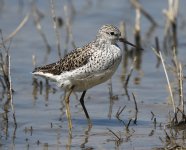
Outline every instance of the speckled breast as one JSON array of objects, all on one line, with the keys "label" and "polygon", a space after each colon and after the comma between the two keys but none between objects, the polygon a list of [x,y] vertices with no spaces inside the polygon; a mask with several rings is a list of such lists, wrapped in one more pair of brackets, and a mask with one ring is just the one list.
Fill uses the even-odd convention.
[{"label": "speckled breast", "polygon": [[[109,50],[104,53],[106,53],[103,59],[106,59],[104,60],[103,61],[102,68],[100,69],[103,69],[97,72],[99,73],[91,74],[88,77],[81,79],[74,80],[72,81],[75,86],[74,89],[74,91],[83,91],[88,89],[92,87],[102,83],[106,81],[111,78],[114,73],[118,67],[121,61],[121,59],[122,57],[120,48],[114,45],[109,49]],[[98,68],[99,66],[100,65],[96,66]],[[91,64],[93,64],[92,61]]]}]

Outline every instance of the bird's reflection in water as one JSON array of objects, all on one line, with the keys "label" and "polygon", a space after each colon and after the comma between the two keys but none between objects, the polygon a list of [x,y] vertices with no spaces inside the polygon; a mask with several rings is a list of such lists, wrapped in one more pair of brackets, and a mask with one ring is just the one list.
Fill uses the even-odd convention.
[{"label": "bird's reflection in water", "polygon": [[85,148],[85,146],[88,142],[88,140],[90,136],[90,132],[92,128],[92,126],[88,125],[87,126],[86,130],[85,128],[84,136],[84,140],[80,147],[83,149]]},{"label": "bird's reflection in water", "polygon": [[72,137],[70,133],[68,135],[68,143],[66,145],[66,150],[71,150],[72,141]]},{"label": "bird's reflection in water", "polygon": [[[81,149],[86,149],[86,145],[88,142],[89,136],[90,138],[90,133],[92,126],[91,125],[87,125],[87,129],[86,127],[83,137],[84,138],[82,144],[80,146]],[[72,137],[69,133],[68,138],[68,140],[66,146],[66,150],[71,150],[72,145],[73,135]],[[92,149],[91,147],[90,149]]]}]

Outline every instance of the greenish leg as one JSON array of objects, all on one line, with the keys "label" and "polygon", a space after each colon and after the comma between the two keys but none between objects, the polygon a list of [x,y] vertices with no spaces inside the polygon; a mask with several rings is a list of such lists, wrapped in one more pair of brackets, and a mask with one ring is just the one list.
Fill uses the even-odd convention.
[{"label": "greenish leg", "polygon": [[72,136],[72,126],[71,115],[69,103],[70,102],[69,98],[71,94],[73,89],[72,89],[69,91],[65,92],[65,99],[66,113],[67,118],[68,122],[69,132],[70,136]]}]

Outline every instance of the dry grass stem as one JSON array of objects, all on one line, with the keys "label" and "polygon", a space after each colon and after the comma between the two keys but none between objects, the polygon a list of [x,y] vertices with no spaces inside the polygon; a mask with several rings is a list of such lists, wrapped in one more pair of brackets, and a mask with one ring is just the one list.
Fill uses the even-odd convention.
[{"label": "dry grass stem", "polygon": [[152,121],[155,116],[155,114],[151,111],[152,116],[151,119]]},{"label": "dry grass stem", "polygon": [[139,9],[142,14],[154,25],[157,25],[156,21],[155,21],[151,15],[144,9],[138,1],[139,0],[130,0],[131,4],[137,9]]},{"label": "dry grass stem", "polygon": [[10,103],[13,114],[13,116],[15,128],[17,127],[17,124],[15,115],[15,111],[13,103],[12,88],[11,76],[10,69],[10,57],[9,52],[10,44],[9,47],[6,47],[3,37],[2,31],[0,30],[1,39],[2,43],[2,47],[4,50],[5,55],[3,60],[3,53],[4,52],[0,51],[0,63],[3,74],[3,81],[5,82],[6,86],[5,88],[7,89],[7,96],[8,98],[5,104],[4,108],[6,112],[8,111],[8,107],[7,107],[9,104]]},{"label": "dry grass stem", "polygon": [[129,81],[130,78],[132,74],[134,67],[133,65],[130,69],[129,74],[128,74],[125,82],[124,87],[127,88]]},{"label": "dry grass stem", "polygon": [[8,55],[8,65],[7,63],[8,67],[7,65],[8,69],[8,74],[9,86],[9,90],[8,88],[9,93],[9,97],[11,101],[11,104],[13,112],[14,112],[12,98],[12,85],[11,80],[10,67],[10,55]]},{"label": "dry grass stem", "polygon": [[182,119],[178,124],[182,122],[182,123],[185,122],[184,124],[186,124],[186,115],[185,115],[183,110],[182,110],[178,107],[177,106],[178,113],[179,111],[182,115]]},{"label": "dry grass stem", "polygon": [[76,48],[75,41],[73,40],[72,27],[72,23],[74,15],[74,10],[69,8],[72,8],[72,4],[71,2],[71,6],[67,5],[64,6],[65,20],[66,20],[65,24],[66,28],[66,34],[65,47],[64,45],[65,49],[64,55],[67,53],[68,45],[71,41],[71,44],[74,49]]},{"label": "dry grass stem", "polygon": [[156,124],[157,124],[156,118],[155,117],[153,122],[154,124],[154,128],[156,128]]},{"label": "dry grass stem", "polygon": [[[156,56],[160,58],[160,56],[159,51],[157,50],[153,47],[151,47],[152,51],[154,52]],[[160,60],[161,60],[162,59],[160,59]]]},{"label": "dry grass stem", "polygon": [[140,32],[141,28],[140,24],[141,14],[140,10],[137,8],[136,9],[136,17],[135,22],[134,35],[136,47],[135,49],[137,50],[135,52],[137,56],[139,54],[138,50],[141,50],[141,37]]},{"label": "dry grass stem", "polygon": [[36,56],[34,55],[32,55],[32,63],[34,69],[36,66]]},{"label": "dry grass stem", "polygon": [[8,35],[8,37],[3,40],[1,44],[0,42],[0,49],[3,45],[3,42],[5,44],[6,43],[12,39],[18,32],[26,23],[28,20],[30,16],[30,14],[27,14],[23,19],[18,26],[12,33]]},{"label": "dry grass stem", "polygon": [[[121,37],[125,39],[126,41],[127,39],[126,27],[124,21],[123,21],[121,22],[120,22],[119,26],[121,33]],[[126,52],[128,52],[128,47],[126,43],[123,43],[123,47]]]},{"label": "dry grass stem", "polygon": [[120,144],[123,140],[121,137],[121,135],[119,136],[111,130],[112,129],[107,128],[110,133],[112,133],[113,136],[114,134],[115,140],[118,141],[116,142]]},{"label": "dry grass stem", "polygon": [[[159,41],[158,37],[155,37],[155,43],[156,49],[155,49],[157,54],[159,54],[160,49],[159,46]],[[160,64],[161,60],[159,59],[161,58],[156,55],[157,57],[157,61],[156,68],[158,68]]]},{"label": "dry grass stem", "polygon": [[179,0],[168,0],[168,10],[164,9],[163,12],[166,16],[169,21],[171,22],[175,22],[176,17],[177,17],[179,5]]},{"label": "dry grass stem", "polygon": [[127,132],[129,129],[130,124],[132,120],[132,119],[130,119],[127,124],[126,127],[125,125]]},{"label": "dry grass stem", "polygon": [[124,84],[124,88],[126,89],[128,85],[129,81],[133,71],[135,62],[136,62],[136,57],[134,57],[132,65],[130,68],[129,74],[127,76],[126,80]]},{"label": "dry grass stem", "polygon": [[173,94],[170,82],[167,71],[165,65],[163,57],[161,51],[159,51],[160,58],[162,63],[163,67],[167,82],[169,90],[169,92],[170,94],[173,107],[174,114],[176,114],[176,109],[174,100],[173,95]]},{"label": "dry grass stem", "polygon": [[[166,45],[166,41],[169,36],[170,36],[173,42],[173,47],[177,47],[177,17],[179,5],[179,0],[168,0],[168,7],[167,11],[165,8],[163,11],[163,12],[167,18],[165,26],[165,32],[164,30],[165,35],[164,40],[164,45]],[[172,27],[172,31],[171,29]]]},{"label": "dry grass stem", "polygon": [[59,30],[57,24],[57,22],[55,20],[56,17],[57,19],[55,11],[54,0],[50,0],[51,4],[51,12],[52,16],[53,26],[55,32],[56,38],[56,42],[58,51],[58,55],[60,59],[62,57],[61,54],[60,39],[60,35]]},{"label": "dry grass stem", "polygon": [[181,63],[179,63],[179,72],[180,70],[179,75],[179,87],[180,91],[179,89],[180,93],[179,95],[180,95],[181,104],[182,114],[182,119],[186,118],[185,117],[184,106],[184,100],[183,87],[183,71]]},{"label": "dry grass stem", "polygon": [[[43,40],[45,44],[47,49],[47,53],[50,53],[51,49],[50,45],[49,44],[46,36],[42,29],[41,21],[40,21],[43,16],[39,11],[35,5],[36,4],[33,4],[32,9],[33,18],[35,26],[38,32]],[[47,57],[45,57],[45,63],[47,61]]]},{"label": "dry grass stem", "polygon": [[121,108],[120,106],[115,116],[117,117],[115,118],[120,118],[120,115],[126,107],[126,104],[125,106]]},{"label": "dry grass stem", "polygon": [[182,64],[178,61],[176,51],[174,46],[173,53],[173,62],[175,69],[173,70],[176,70],[176,74],[178,82],[178,86],[179,100],[179,106],[177,107],[181,106],[181,109],[177,108],[182,114],[182,120],[180,122],[186,119],[185,117],[184,106],[184,101],[183,86],[183,73]]},{"label": "dry grass stem", "polygon": [[137,118],[138,110],[136,99],[134,93],[132,93],[133,98],[135,106],[135,115],[134,124],[138,123],[137,122]]},{"label": "dry grass stem", "polygon": [[139,9],[137,7],[136,11],[136,15],[135,24],[135,30],[136,32],[140,32],[140,24],[141,14]]},{"label": "dry grass stem", "polygon": [[15,131],[17,127],[17,123],[16,119],[14,106],[13,102],[12,89],[11,75],[10,72],[10,55],[8,58],[9,62],[8,60],[9,64],[8,62],[9,67],[8,65],[9,72],[8,70],[9,75],[8,73],[9,83],[9,91],[10,97],[11,107],[13,114],[13,116],[15,128]]},{"label": "dry grass stem", "polygon": [[[158,57],[159,57],[162,63],[166,78],[168,86],[171,99],[172,104],[173,106],[174,116],[172,120],[170,119],[171,124],[168,126],[178,126],[184,122],[185,118],[184,106],[184,102],[183,85],[183,79],[184,79],[183,75],[183,71],[181,63],[178,61],[176,52],[176,48],[174,46],[173,51],[173,57],[172,62],[174,66],[174,69],[171,65],[169,68],[176,74],[176,77],[178,81],[178,86],[179,100],[179,104],[181,107],[180,111],[182,115],[182,120],[178,121],[177,117],[178,115],[178,111],[176,111],[175,100],[174,100],[172,88],[170,82],[168,75],[167,70],[165,66],[165,62],[162,55],[161,51],[160,50],[158,54],[158,51],[153,48],[152,49],[156,55]],[[179,106],[176,108],[179,109]]]},{"label": "dry grass stem", "polygon": [[112,111],[113,106],[114,102],[113,100],[115,100],[111,97],[113,97],[113,92],[112,85],[112,81],[110,78],[109,82],[110,81],[109,85],[108,89],[109,87],[109,100],[110,102],[108,114],[109,119],[111,119]]},{"label": "dry grass stem", "polygon": [[2,48],[4,51],[5,52],[1,51],[0,54],[0,62],[2,73],[3,80],[6,86],[7,91],[8,91],[8,96],[7,94],[9,101],[11,97],[10,96],[11,91],[10,93],[9,89],[10,91],[10,81],[9,76],[10,78],[9,73],[10,69],[9,66],[10,68],[9,55],[9,48],[11,47],[6,47],[6,44],[5,46],[3,35],[1,29],[0,32],[2,44]]}]

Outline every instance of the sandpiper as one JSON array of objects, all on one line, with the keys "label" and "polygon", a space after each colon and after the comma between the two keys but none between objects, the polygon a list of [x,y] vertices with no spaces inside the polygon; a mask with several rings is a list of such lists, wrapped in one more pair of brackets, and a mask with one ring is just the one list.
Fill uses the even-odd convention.
[{"label": "sandpiper", "polygon": [[121,50],[117,44],[118,41],[120,41],[130,45],[135,46],[122,38],[121,39],[121,34],[118,28],[112,25],[107,24],[101,27],[98,32],[95,40],[86,45],[81,48],[77,48],[68,54],[62,59],[54,63],[40,67],[35,68],[33,72],[34,75],[45,77],[54,81],[56,81],[57,85],[65,91],[64,95],[66,110],[66,114],[68,121],[69,130],[71,135],[72,124],[71,121],[71,116],[69,104],[69,98],[72,92],[82,92],[80,100],[83,109],[87,119],[91,126],[91,121],[88,113],[84,104],[84,98],[86,91],[92,87],[102,83],[110,79],[118,67],[121,61],[122,55]]}]

